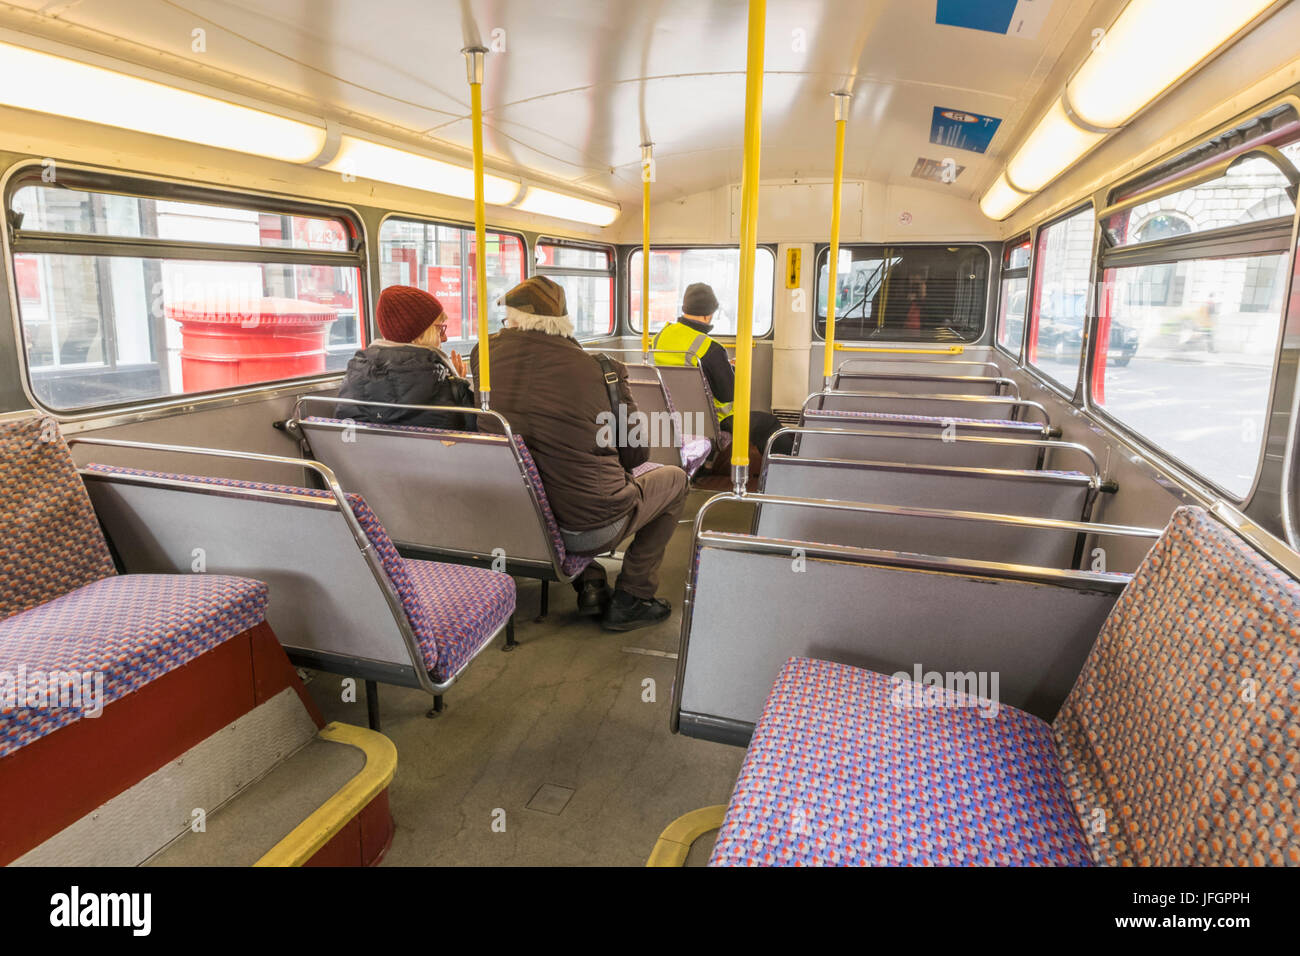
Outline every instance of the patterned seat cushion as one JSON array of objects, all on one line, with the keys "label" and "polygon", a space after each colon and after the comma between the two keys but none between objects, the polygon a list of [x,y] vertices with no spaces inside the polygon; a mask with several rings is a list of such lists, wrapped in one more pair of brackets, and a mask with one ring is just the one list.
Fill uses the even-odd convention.
[{"label": "patterned seat cushion", "polygon": [[1114,607],[1076,683],[1053,725],[1068,786],[1097,863],[1128,865],[1300,864],[1300,804],[1295,783],[1300,766],[1300,585],[1199,508],[1181,508],[1146,557]]},{"label": "patterned seat cushion", "polygon": [[[454,675],[478,647],[473,647],[466,657],[460,644],[472,644],[477,638],[476,627],[457,628],[456,621],[498,621],[487,636],[498,630],[514,611],[515,591],[513,579],[508,575],[493,570],[466,568],[476,575],[456,577],[449,572],[441,578],[439,588],[427,589],[428,571],[417,582],[410,573],[411,566],[430,564],[455,570],[459,567],[431,562],[411,562],[401,557],[378,518],[360,495],[346,494],[347,501],[400,599],[423,656],[426,669],[440,682],[439,674]],[[201,483],[229,489],[233,495],[245,490],[287,493],[329,500],[334,497],[330,491],[232,479],[152,472],[91,463],[86,470],[98,473],[144,476]],[[475,606],[458,608],[440,608],[428,597],[429,593],[453,596]],[[509,610],[499,615],[504,590],[509,594]],[[485,584],[488,575],[493,579],[492,585]],[[449,656],[445,663],[441,656],[444,652]]]},{"label": "patterned seat cushion", "polygon": [[405,563],[406,575],[425,611],[425,629],[419,641],[434,682],[443,682],[456,676],[481,648],[505,625],[515,610],[516,592],[513,579],[508,575],[481,568],[407,559]]},{"label": "patterned seat cushion", "polygon": [[21,612],[115,573],[115,568],[86,491],[54,419],[37,417],[0,424],[0,620]]},{"label": "patterned seat cushion", "polygon": [[[589,565],[594,558],[588,556],[568,555],[556,521],[550,507],[538,468],[521,437],[514,435],[514,441],[524,465],[526,475],[537,496],[543,521],[558,556],[562,574],[569,577],[575,576]],[[480,437],[476,434],[421,426],[384,424],[383,429],[443,435],[450,437]],[[339,420],[319,417],[308,417],[304,421],[316,423],[339,424]]]},{"label": "patterned seat cushion", "polygon": [[687,435],[684,440],[681,450],[682,466],[688,477],[692,477],[704,463],[712,452],[714,444],[706,437]]},{"label": "patterned seat cushion", "polygon": [[955,692],[943,692],[943,706],[917,706],[905,691],[920,686],[842,664],[794,657],[783,666],[759,720],[709,864],[715,865],[1088,865],[1091,860],[1054,753],[1051,728],[1039,719],[1004,705],[989,717],[983,703]]},{"label": "patterned seat cushion", "polygon": [[[263,621],[268,598],[266,584],[249,579],[223,575],[136,574],[106,577],[0,622],[0,757],[84,716],[84,708],[94,703],[87,685],[80,706],[54,706],[54,699],[37,697],[37,686],[49,687],[50,672],[63,672],[59,704],[73,704],[69,673],[103,677],[101,705],[107,705]],[[26,700],[17,700],[21,682],[27,688]]]}]

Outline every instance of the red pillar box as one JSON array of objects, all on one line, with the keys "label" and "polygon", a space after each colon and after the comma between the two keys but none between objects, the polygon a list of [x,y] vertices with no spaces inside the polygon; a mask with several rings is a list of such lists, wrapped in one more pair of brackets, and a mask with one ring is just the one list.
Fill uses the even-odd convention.
[{"label": "red pillar box", "polygon": [[184,392],[197,392],[315,374],[325,371],[327,334],[338,310],[315,303],[280,297],[266,297],[233,304],[222,302],[193,302],[168,305],[165,314],[182,325],[181,367]]}]

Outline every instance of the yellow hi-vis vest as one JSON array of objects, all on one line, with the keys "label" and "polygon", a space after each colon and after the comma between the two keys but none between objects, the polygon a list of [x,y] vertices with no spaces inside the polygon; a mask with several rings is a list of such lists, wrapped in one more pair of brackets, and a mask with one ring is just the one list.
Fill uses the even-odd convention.
[{"label": "yellow hi-vis vest", "polygon": [[[661,366],[699,366],[701,358],[713,342],[709,336],[690,328],[682,323],[676,321],[667,325],[658,332],[653,343],[655,364]],[[713,397],[716,418],[720,423],[733,415],[733,402],[724,403]]]}]

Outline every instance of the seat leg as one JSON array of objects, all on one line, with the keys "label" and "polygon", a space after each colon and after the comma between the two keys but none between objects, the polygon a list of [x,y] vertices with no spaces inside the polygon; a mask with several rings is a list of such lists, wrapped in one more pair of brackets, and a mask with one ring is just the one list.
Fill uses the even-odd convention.
[{"label": "seat leg", "polygon": [[548,614],[549,608],[549,580],[542,580],[541,584],[540,605],[540,610],[535,622],[540,622],[544,620]]},{"label": "seat leg", "polygon": [[380,731],[379,700],[377,682],[368,679],[365,683],[367,712],[369,728],[376,731]]},{"label": "seat leg", "polygon": [[513,651],[518,645],[515,636],[515,627],[514,616],[513,613],[506,623],[505,636],[505,641],[502,650],[505,652]]},{"label": "seat leg", "polygon": [[443,695],[439,694],[434,696],[434,706],[426,713],[426,717],[431,719],[437,716],[444,710],[444,704]]}]

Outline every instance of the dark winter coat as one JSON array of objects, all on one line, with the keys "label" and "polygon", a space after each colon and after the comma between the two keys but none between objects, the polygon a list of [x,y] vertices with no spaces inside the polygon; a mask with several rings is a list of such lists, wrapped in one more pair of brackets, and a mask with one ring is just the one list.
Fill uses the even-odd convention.
[{"label": "dark winter coat", "polygon": [[[445,358],[438,352],[421,346],[375,342],[349,360],[339,397],[396,404],[474,407],[474,395],[469,383],[457,377]],[[336,416],[364,423],[413,425],[458,430],[476,430],[475,416],[465,414],[383,409],[366,406],[339,404]]]}]

